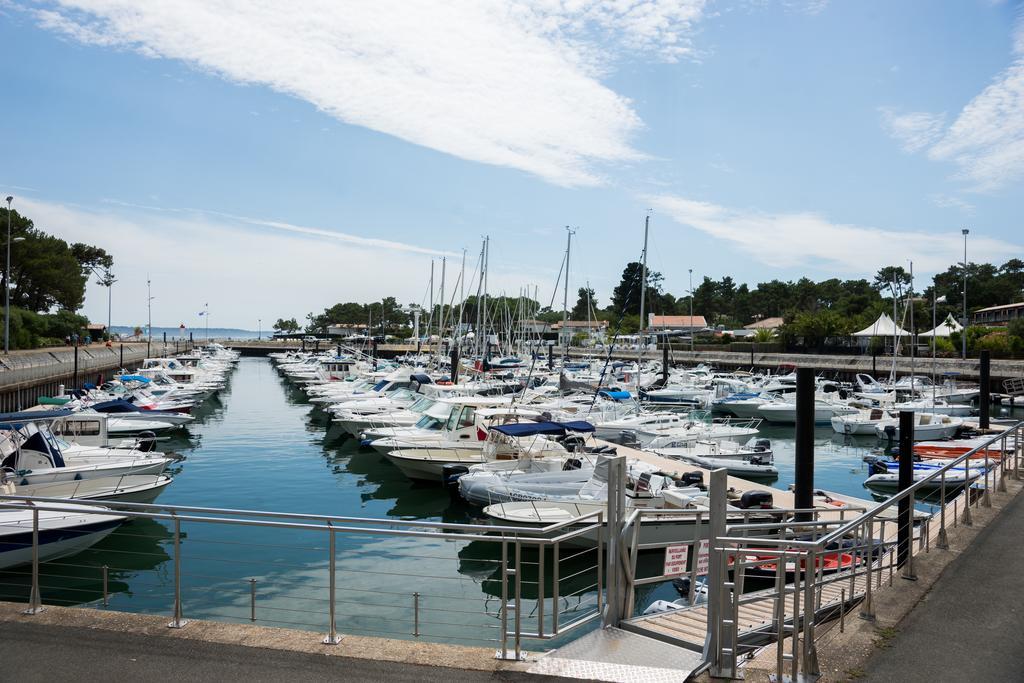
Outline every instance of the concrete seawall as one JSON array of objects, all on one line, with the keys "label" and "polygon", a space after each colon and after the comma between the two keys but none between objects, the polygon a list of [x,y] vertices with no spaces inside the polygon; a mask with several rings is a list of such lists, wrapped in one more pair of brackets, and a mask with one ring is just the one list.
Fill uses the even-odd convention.
[{"label": "concrete seawall", "polygon": [[117,344],[109,348],[101,344],[78,347],[76,365],[76,348],[66,347],[14,352],[7,356],[0,356],[0,412],[12,412],[36,405],[40,396],[53,395],[62,384],[71,389],[76,382],[76,369],[78,384],[95,381],[100,373],[108,376],[119,368],[132,369],[138,367],[145,358],[175,354],[175,345],[156,342],[149,346],[145,342]]}]

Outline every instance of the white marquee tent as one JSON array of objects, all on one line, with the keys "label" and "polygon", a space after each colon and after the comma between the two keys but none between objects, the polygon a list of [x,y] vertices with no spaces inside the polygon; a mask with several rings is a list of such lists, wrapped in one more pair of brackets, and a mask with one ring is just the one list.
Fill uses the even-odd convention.
[{"label": "white marquee tent", "polygon": [[926,338],[937,337],[950,337],[953,332],[960,332],[963,328],[950,313],[945,320],[932,330],[921,333],[917,336]]},{"label": "white marquee tent", "polygon": [[853,333],[852,337],[888,337],[899,336],[901,337],[910,336],[909,332],[896,325],[894,321],[887,314],[882,313],[874,323],[860,331]]}]

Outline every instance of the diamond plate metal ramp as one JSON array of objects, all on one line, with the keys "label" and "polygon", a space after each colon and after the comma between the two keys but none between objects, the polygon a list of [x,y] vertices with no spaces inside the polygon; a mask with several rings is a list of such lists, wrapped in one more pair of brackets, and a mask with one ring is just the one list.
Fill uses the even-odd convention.
[{"label": "diamond plate metal ramp", "polygon": [[617,683],[683,683],[702,663],[702,657],[698,653],[650,638],[615,628],[607,628],[594,631],[544,656],[529,669],[529,673]]}]

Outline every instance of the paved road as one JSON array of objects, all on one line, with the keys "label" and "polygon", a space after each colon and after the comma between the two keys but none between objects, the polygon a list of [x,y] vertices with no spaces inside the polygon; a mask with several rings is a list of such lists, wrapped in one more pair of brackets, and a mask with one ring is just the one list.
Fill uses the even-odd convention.
[{"label": "paved road", "polygon": [[67,681],[97,681],[124,680],[165,683],[169,680],[237,681],[247,683],[287,681],[291,683],[310,681],[386,681],[390,683],[419,683],[442,680],[446,683],[492,683],[508,681],[553,682],[566,679],[536,676],[515,672],[482,672],[283,651],[155,636],[136,635],[85,628],[30,624],[22,622],[0,622],[0,642],[2,646],[0,680],[17,680],[21,683]]},{"label": "paved road", "polygon": [[866,668],[866,680],[890,683],[894,681],[971,681],[975,683],[1024,680],[1024,582],[1020,573],[1024,560],[1024,495],[1019,495],[975,537],[968,552],[959,556],[949,565],[923,601],[901,623],[890,647],[881,649]]}]

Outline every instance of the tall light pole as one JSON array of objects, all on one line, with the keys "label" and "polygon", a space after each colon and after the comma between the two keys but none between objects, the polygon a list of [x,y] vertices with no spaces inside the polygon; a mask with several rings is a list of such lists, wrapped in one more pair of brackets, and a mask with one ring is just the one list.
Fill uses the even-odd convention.
[{"label": "tall light pole", "polygon": [[10,306],[10,295],[11,255],[10,251],[11,239],[11,207],[13,200],[13,196],[7,196],[6,201],[8,205],[7,224],[6,259],[5,264],[5,312],[4,335],[4,353],[9,355]]},{"label": "tall light pole", "polygon": [[694,350],[694,336],[693,313],[693,293],[694,295],[692,284],[692,268],[688,269],[689,277],[689,311],[690,343],[690,350],[692,354]]},{"label": "tall light pole", "polygon": [[111,334],[112,289],[112,285],[117,282],[109,268],[104,269],[103,273],[98,272],[95,268],[91,269],[98,279],[97,284],[108,288],[108,318],[106,330],[109,338]]},{"label": "tall light pole", "polygon": [[147,356],[151,355],[152,329],[151,306],[151,302],[155,298],[151,296],[151,281],[147,276],[147,313],[148,317],[147,326],[148,331],[147,348]]},{"label": "tall light pole", "polygon": [[966,359],[967,353],[967,329],[969,324],[967,306],[967,237],[969,233],[969,229],[965,228],[961,230],[964,238],[963,283],[963,329],[961,333],[962,343],[962,359]]}]

